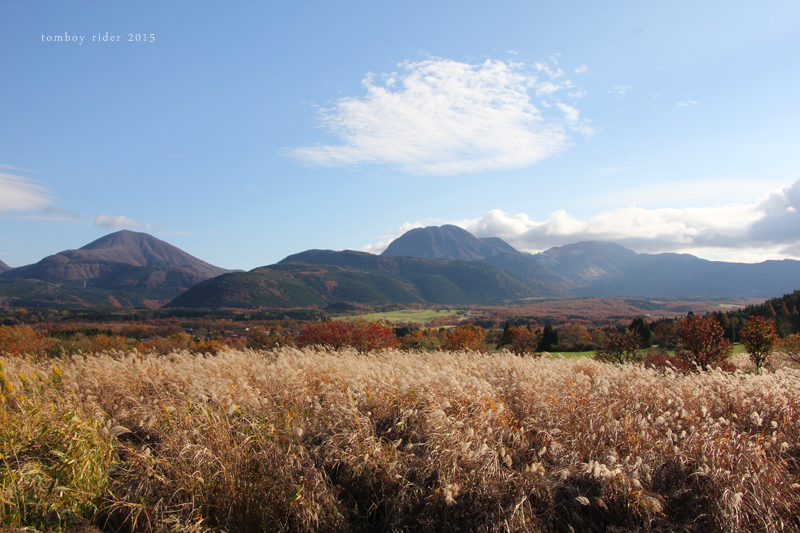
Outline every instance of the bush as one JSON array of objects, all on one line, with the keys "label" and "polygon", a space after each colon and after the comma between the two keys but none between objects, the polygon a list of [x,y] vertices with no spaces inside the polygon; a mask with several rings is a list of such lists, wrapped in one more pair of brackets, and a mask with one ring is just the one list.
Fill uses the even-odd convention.
[{"label": "bush", "polygon": [[800,334],[795,333],[778,342],[778,349],[784,353],[788,358],[796,363],[800,364]]}]

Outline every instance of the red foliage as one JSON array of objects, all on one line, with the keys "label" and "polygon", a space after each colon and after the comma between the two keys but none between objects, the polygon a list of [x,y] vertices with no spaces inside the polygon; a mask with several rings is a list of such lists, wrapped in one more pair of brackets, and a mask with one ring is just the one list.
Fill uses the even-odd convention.
[{"label": "red foliage", "polygon": [[697,366],[702,369],[707,369],[712,365],[719,366],[727,360],[732,350],[732,343],[725,338],[725,333],[719,322],[711,316],[691,315],[680,321],[679,337],[680,345],[676,351],[676,355],[688,364]]},{"label": "red foliage", "polygon": [[22,326],[0,326],[0,354],[19,355],[29,355],[41,357],[45,356],[56,344],[55,340],[46,337],[40,333],[35,332],[30,326],[24,325]]},{"label": "red foliage", "polygon": [[540,335],[532,331],[529,327],[523,326],[510,326],[508,330],[511,342],[505,346],[508,350],[517,355],[533,355],[540,340]]},{"label": "red foliage", "polygon": [[692,366],[678,358],[669,356],[669,353],[665,350],[657,350],[649,353],[646,358],[646,365],[658,369],[672,368],[674,370],[687,374],[693,370]]},{"label": "red foliage", "polygon": [[303,347],[314,345],[323,346],[336,350],[351,347],[362,353],[366,353],[371,351],[392,348],[398,345],[398,341],[394,335],[394,328],[382,322],[370,322],[361,320],[351,321],[339,320],[337,321],[317,322],[306,325],[299,335],[295,338],[295,342],[298,346]]}]

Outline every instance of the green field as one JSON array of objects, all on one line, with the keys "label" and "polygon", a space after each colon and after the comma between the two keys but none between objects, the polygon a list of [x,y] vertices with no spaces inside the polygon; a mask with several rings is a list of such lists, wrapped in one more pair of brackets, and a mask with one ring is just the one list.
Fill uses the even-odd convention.
[{"label": "green field", "polygon": [[388,322],[399,323],[399,322],[408,323],[426,323],[438,318],[444,318],[459,314],[459,310],[443,310],[421,309],[407,309],[401,310],[366,314],[351,318],[373,321],[384,320]]}]

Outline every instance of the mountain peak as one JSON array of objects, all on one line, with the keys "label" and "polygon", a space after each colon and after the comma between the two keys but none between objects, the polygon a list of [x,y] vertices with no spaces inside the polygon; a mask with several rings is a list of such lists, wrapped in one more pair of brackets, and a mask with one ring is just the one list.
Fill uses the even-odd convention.
[{"label": "mountain peak", "polygon": [[59,253],[75,260],[101,260],[129,264],[135,266],[176,266],[190,268],[211,275],[218,275],[227,271],[209,264],[183,251],[176,247],[149,234],[127,230],[122,230],[104,236],[78,249]]},{"label": "mountain peak", "polygon": [[469,261],[481,260],[504,252],[517,251],[499,238],[483,239],[477,238],[464,229],[454,225],[444,225],[412,229],[393,241],[381,255],[386,256],[412,256],[436,259],[462,260]]}]

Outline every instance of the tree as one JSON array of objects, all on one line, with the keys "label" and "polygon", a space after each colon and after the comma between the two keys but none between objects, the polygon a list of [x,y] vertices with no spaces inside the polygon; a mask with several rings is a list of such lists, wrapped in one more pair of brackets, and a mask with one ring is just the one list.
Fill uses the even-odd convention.
[{"label": "tree", "polygon": [[578,351],[591,350],[593,346],[592,337],[586,328],[580,324],[572,323],[559,331],[559,345],[561,350],[566,351]]},{"label": "tree", "polygon": [[467,324],[454,328],[448,335],[445,344],[445,349],[452,351],[471,350],[482,350],[485,334],[483,329],[472,324]]},{"label": "tree", "polygon": [[671,320],[670,321],[660,322],[653,330],[653,335],[661,347],[670,349],[675,348],[678,344],[679,322]]},{"label": "tree", "polygon": [[552,350],[559,342],[559,338],[558,331],[554,329],[550,324],[545,325],[541,338],[537,347],[537,351],[543,352]]},{"label": "tree", "polygon": [[752,362],[756,365],[757,371],[765,363],[772,352],[779,339],[776,330],[774,321],[760,316],[753,316],[746,321],[744,326],[740,332],[740,337],[741,341],[748,353]]},{"label": "tree", "polygon": [[607,340],[595,350],[595,358],[602,361],[622,364],[624,363],[641,360],[639,350],[643,344],[642,337],[638,331],[627,329],[623,331],[616,330],[608,332],[606,336]]},{"label": "tree", "polygon": [[508,350],[517,355],[530,355],[534,354],[539,342],[539,335],[531,330],[530,326],[510,326],[508,329],[508,336],[511,341],[504,345]]},{"label": "tree", "polygon": [[370,322],[362,320],[349,321],[344,320],[308,323],[294,341],[300,347],[315,345],[324,346],[334,350],[339,350],[347,347],[351,347],[362,353],[394,347],[398,342],[394,335],[394,329],[383,322]]},{"label": "tree", "polygon": [[714,318],[718,321],[724,332],[726,337],[729,341],[734,342],[736,338],[736,334],[735,330],[728,317],[726,313],[722,312],[718,312],[714,314]]},{"label": "tree", "polygon": [[642,347],[649,347],[652,343],[652,332],[650,326],[643,317],[637,317],[630,323],[629,329],[638,332],[641,338],[642,342]]},{"label": "tree", "polygon": [[675,353],[680,359],[701,369],[707,369],[712,365],[725,362],[731,353],[733,345],[725,336],[723,329],[713,317],[690,314],[680,322],[679,337],[680,344]]}]

